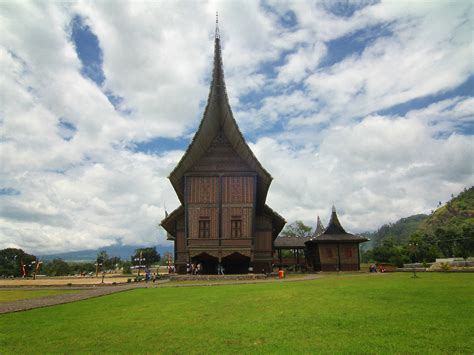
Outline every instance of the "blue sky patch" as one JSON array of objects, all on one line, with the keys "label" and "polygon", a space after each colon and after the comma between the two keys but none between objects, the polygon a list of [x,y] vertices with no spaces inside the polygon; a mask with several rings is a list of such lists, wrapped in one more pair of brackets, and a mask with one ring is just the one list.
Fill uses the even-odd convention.
[{"label": "blue sky patch", "polygon": [[[457,87],[451,90],[447,91],[434,95],[430,95],[422,97],[416,98],[412,100],[399,104],[377,112],[376,114],[381,115],[396,115],[401,116],[405,115],[409,111],[421,109],[428,106],[433,103],[448,99],[459,96],[470,96],[473,94],[474,80],[474,75],[471,75],[464,83]],[[472,133],[472,129],[466,131]]]},{"label": "blue sky patch", "polygon": [[331,13],[339,17],[351,17],[357,11],[362,9],[367,6],[378,3],[378,0],[368,1],[357,1],[359,2],[346,0],[344,1],[328,1],[323,3],[323,6],[327,12]]},{"label": "blue sky patch", "polygon": [[83,19],[79,16],[75,16],[72,21],[71,25],[72,31],[71,38],[75,45],[78,56],[82,64],[81,74],[92,80],[99,86],[103,84],[105,77],[102,69],[103,55],[97,36],[93,33],[89,26],[84,23]]},{"label": "blue sky patch", "polygon": [[186,138],[173,139],[171,138],[163,138],[159,137],[145,142],[133,142],[131,148],[132,151],[138,152],[142,152],[148,154],[161,154],[165,151],[176,150],[186,150],[186,149],[190,143],[190,140]]},{"label": "blue sky patch", "polygon": [[58,124],[57,124],[59,131],[60,136],[66,141],[70,141],[74,136],[77,131],[77,127],[72,123],[63,118],[60,118]]},{"label": "blue sky patch", "polygon": [[17,196],[21,194],[22,193],[18,190],[13,188],[7,187],[9,188],[0,188],[0,196],[4,195],[9,196]]},{"label": "blue sky patch", "polygon": [[331,66],[341,61],[345,58],[352,55],[361,55],[364,50],[380,38],[389,36],[393,33],[390,29],[390,24],[381,24],[369,27],[325,43],[328,50],[326,57],[320,63],[319,67],[326,67]]}]

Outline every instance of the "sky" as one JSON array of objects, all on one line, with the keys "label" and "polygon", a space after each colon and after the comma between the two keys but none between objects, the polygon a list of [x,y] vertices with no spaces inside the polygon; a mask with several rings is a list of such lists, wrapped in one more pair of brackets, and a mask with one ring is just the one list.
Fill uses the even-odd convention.
[{"label": "sky", "polygon": [[169,245],[159,221],[180,204],[167,177],[180,159],[200,123],[209,91],[212,67],[215,14],[218,10],[226,85],[234,117],[255,155],[274,178],[266,202],[290,223],[298,219],[315,228],[318,214],[326,225],[334,204],[344,227],[354,233],[373,230],[412,214],[427,213],[474,183],[474,145],[473,6],[471,1],[258,1],[242,0],[212,1],[163,1],[86,1],[70,2],[46,1],[2,1],[0,7],[0,248],[15,247],[41,254],[103,247],[116,243],[139,245]]}]

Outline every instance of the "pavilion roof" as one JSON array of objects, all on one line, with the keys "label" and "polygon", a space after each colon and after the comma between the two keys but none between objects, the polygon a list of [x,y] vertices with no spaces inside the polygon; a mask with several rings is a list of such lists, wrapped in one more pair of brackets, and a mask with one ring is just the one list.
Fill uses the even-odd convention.
[{"label": "pavilion roof", "polygon": [[185,153],[173,171],[170,173],[169,178],[176,192],[181,203],[184,203],[184,176],[200,159],[205,154],[214,138],[222,131],[237,154],[257,173],[257,206],[263,209],[272,177],[264,168],[257,159],[246,142],[234,118],[229,102],[225,85],[220,40],[218,29],[216,29],[214,52],[213,74],[207,104],[201,121],[199,127]]},{"label": "pavilion roof", "polygon": [[357,243],[368,241],[368,239],[363,237],[346,232],[342,226],[338,218],[335,207],[333,205],[332,211],[331,218],[328,225],[324,231],[316,235],[314,234],[306,243],[332,242],[359,242]]}]

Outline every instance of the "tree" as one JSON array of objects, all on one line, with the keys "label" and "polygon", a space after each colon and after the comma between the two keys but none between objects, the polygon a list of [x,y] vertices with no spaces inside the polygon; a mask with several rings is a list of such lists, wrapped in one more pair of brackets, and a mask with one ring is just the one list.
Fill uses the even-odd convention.
[{"label": "tree", "polygon": [[106,269],[110,270],[114,270],[118,268],[121,263],[121,258],[117,256],[113,256],[106,260],[105,265]]},{"label": "tree", "polygon": [[70,268],[67,262],[59,258],[55,259],[53,259],[53,260],[46,263],[45,264],[43,268],[45,274],[49,276],[64,276],[69,275],[70,271]]},{"label": "tree", "polygon": [[132,273],[131,269],[132,263],[129,261],[125,261],[121,262],[122,269],[122,273],[126,275],[128,275]]},{"label": "tree", "polygon": [[13,277],[23,276],[23,265],[25,271],[27,275],[31,273],[34,270],[35,266],[32,262],[36,260],[36,256],[26,253],[21,249],[11,248],[7,248],[0,251],[0,275],[5,276],[15,276]]},{"label": "tree", "polygon": [[302,221],[298,220],[289,225],[288,224],[282,232],[281,235],[285,237],[309,237],[311,234],[312,228],[306,225],[302,222]]},{"label": "tree", "polygon": [[[131,260],[134,265],[138,265],[140,264],[145,266],[147,267],[160,262],[161,258],[160,254],[157,252],[156,247],[152,247],[150,248],[143,248],[137,249],[136,248],[135,253],[131,258]],[[138,259],[141,257],[143,259],[145,259],[140,262]]]},{"label": "tree", "polygon": [[462,238],[456,242],[455,247],[455,252],[457,256],[461,256],[462,258],[466,259],[470,256],[474,256],[474,224],[466,224],[462,226]]}]

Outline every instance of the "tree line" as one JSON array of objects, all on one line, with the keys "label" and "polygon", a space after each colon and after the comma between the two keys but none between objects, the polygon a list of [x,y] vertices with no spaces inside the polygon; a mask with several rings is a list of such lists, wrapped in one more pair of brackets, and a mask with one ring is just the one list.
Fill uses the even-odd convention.
[{"label": "tree line", "polygon": [[470,224],[465,224],[457,228],[453,227],[441,228],[437,228],[433,233],[427,232],[417,231],[411,235],[408,242],[401,242],[390,238],[380,241],[373,249],[366,251],[361,251],[361,262],[383,262],[393,264],[401,267],[404,263],[417,262],[427,263],[435,261],[436,258],[461,257],[466,259],[470,256],[474,256],[474,225]]},{"label": "tree line", "polygon": [[36,256],[25,252],[21,249],[13,248],[7,248],[0,251],[0,277],[28,277],[37,274],[52,276],[83,275],[90,275],[121,270],[122,274],[131,274],[133,266],[149,267],[160,263],[164,264],[168,263],[169,253],[165,253],[163,259],[154,246],[149,248],[144,248],[136,249],[130,260],[123,260],[119,257],[115,256],[109,256],[106,251],[100,251],[97,255],[95,262],[68,262],[58,258],[48,261],[42,261]]}]

